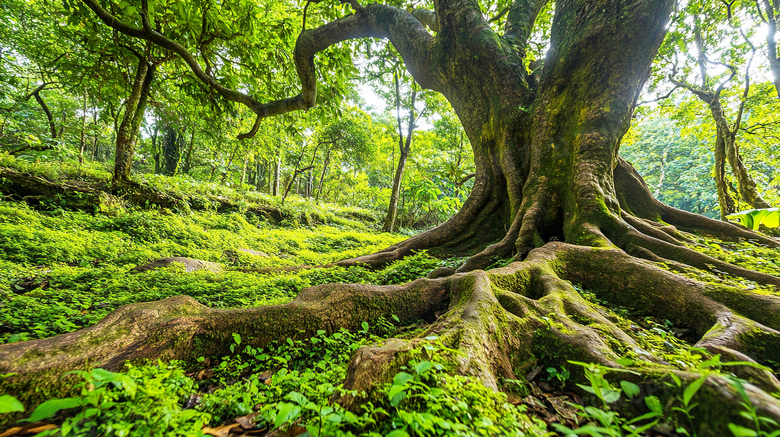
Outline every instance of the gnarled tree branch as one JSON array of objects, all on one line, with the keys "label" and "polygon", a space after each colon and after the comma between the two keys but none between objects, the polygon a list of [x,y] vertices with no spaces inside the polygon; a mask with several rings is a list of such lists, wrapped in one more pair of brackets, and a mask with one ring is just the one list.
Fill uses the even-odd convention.
[{"label": "gnarled tree branch", "polygon": [[[317,83],[314,56],[321,51],[335,44],[351,39],[369,37],[386,38],[390,40],[401,55],[418,83],[429,88],[438,89],[431,66],[430,50],[433,44],[433,38],[418,20],[409,13],[400,9],[383,5],[358,6],[358,12],[311,30],[303,31],[297,41],[294,55],[295,63],[302,89],[298,96],[262,103],[250,95],[226,87],[201,67],[194,55],[186,48],[151,27],[146,9],[142,8],[143,28],[138,28],[122,21],[99,5],[96,0],[82,0],[106,25],[126,35],[146,40],[175,53],[188,65],[197,78],[219,93],[226,100],[242,104],[250,108],[260,119],[300,110],[307,110],[316,105]],[[254,132],[242,134],[242,138],[253,136]]]},{"label": "gnarled tree branch", "polygon": [[548,0],[515,0],[510,8],[505,28],[505,36],[515,41],[519,48],[524,48],[534,26],[534,24],[542,8],[546,5]]}]

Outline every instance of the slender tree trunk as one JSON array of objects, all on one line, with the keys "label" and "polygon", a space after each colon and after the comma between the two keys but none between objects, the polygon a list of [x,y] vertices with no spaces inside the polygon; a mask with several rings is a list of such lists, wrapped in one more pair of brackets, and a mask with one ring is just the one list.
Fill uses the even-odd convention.
[{"label": "slender tree trunk", "polygon": [[327,173],[330,160],[331,152],[329,148],[326,153],[326,156],[323,164],[323,168],[317,190],[316,201],[319,201],[322,191],[325,177]]},{"label": "slender tree trunk", "polygon": [[129,181],[134,152],[134,147],[138,132],[144,116],[146,103],[153,78],[155,67],[149,65],[145,59],[139,59],[135,77],[130,94],[127,100],[125,111],[121,124],[117,130],[114,175],[113,179],[115,183]]},{"label": "slender tree trunk", "polygon": [[400,107],[400,91],[398,77],[395,75],[396,106],[399,137],[399,159],[392,185],[391,192],[390,203],[383,227],[383,232],[393,232],[398,210],[398,204],[401,185],[407,158],[410,151],[415,119],[415,110],[414,105],[417,91],[413,89],[411,94],[408,126],[406,140],[404,138],[401,124]]},{"label": "slender tree trunk", "polygon": [[152,140],[153,159],[155,163],[154,174],[159,174],[162,172],[161,157],[161,149],[160,145],[158,141],[159,131],[159,120],[155,124],[151,140]]},{"label": "slender tree trunk", "polygon": [[734,126],[730,126],[721,103],[721,93],[725,86],[736,74],[736,70],[731,66],[732,75],[714,90],[708,85],[707,67],[709,63],[706,49],[699,25],[699,17],[694,15],[694,39],[698,53],[698,65],[700,70],[701,86],[696,86],[684,81],[672,80],[675,85],[688,89],[709,107],[716,129],[715,158],[715,179],[720,209],[721,220],[727,221],[727,216],[736,212],[737,204],[729,192],[730,186],[726,176],[726,162],[731,166],[738,187],[737,191],[744,202],[755,208],[766,208],[770,206],[757,192],[756,184],[748,172],[738,152],[738,146],[736,140],[736,135],[739,129],[750,86],[750,66],[752,59],[748,64],[745,74],[745,87]]},{"label": "slender tree trunk", "polygon": [[716,136],[715,151],[715,180],[720,210],[720,214],[721,220],[727,221],[727,216],[736,212],[736,205],[729,192],[728,182],[726,178],[726,139],[719,129]]},{"label": "slender tree trunk", "polygon": [[87,116],[86,112],[87,104],[87,92],[85,87],[83,94],[82,119],[80,132],[79,149],[79,164],[83,164],[84,158],[84,154],[86,147],[86,141],[85,136],[86,132],[86,122]]},{"label": "slender tree trunk", "polygon": [[49,127],[50,135],[52,139],[57,139],[57,131],[53,116],[50,109],[43,99],[40,93],[44,89],[47,84],[45,83],[38,87],[29,94],[26,98],[34,97],[36,101],[45,113]]},{"label": "slender tree trunk", "polygon": [[94,111],[93,115],[93,119],[92,123],[95,129],[94,135],[92,139],[92,145],[90,155],[90,160],[94,162],[96,160],[97,156],[98,142],[98,138],[100,134],[97,123],[97,111]]},{"label": "slender tree trunk", "polygon": [[245,182],[247,170],[247,164],[248,156],[245,155],[242,165],[242,170],[240,179],[239,183],[239,187],[243,185]]},{"label": "slender tree trunk", "polygon": [[192,167],[192,162],[191,162],[195,136],[196,130],[196,126],[193,122],[192,130],[187,152],[183,163],[183,167],[182,172],[188,175]]},{"label": "slender tree trunk", "polygon": [[162,144],[163,166],[163,174],[170,176],[174,176],[180,173],[181,163],[181,149],[183,137],[176,131],[175,127],[169,125],[165,127]]},{"label": "slender tree trunk", "polygon": [[396,170],[391,191],[390,203],[383,227],[383,232],[393,232],[395,229],[395,223],[397,218],[399,201],[401,189],[402,180],[408,155],[408,150],[404,148],[400,150],[399,161]]},{"label": "slender tree trunk", "polygon": [[720,102],[720,98],[717,94],[709,103],[711,113],[716,124],[717,133],[716,140],[716,185],[718,189],[719,202],[722,198],[724,203],[721,203],[721,218],[726,221],[726,216],[736,212],[736,205],[728,193],[725,178],[725,164],[727,161],[731,168],[737,184],[737,188],[742,201],[754,208],[767,208],[772,207],[760,195],[757,191],[755,182],[752,178],[739,155],[736,141],[737,125],[733,130],[729,125]]},{"label": "slender tree trunk", "polygon": [[273,172],[273,178],[271,190],[272,196],[279,196],[280,180],[281,158],[280,150],[277,149],[275,156]]},{"label": "slender tree trunk", "polygon": [[[778,51],[776,39],[777,31],[777,18],[780,13],[777,6],[773,5],[771,0],[763,0],[765,19],[767,26],[766,43],[767,41],[767,56],[773,76],[773,80],[776,90],[778,98],[780,98],[780,54]],[[756,2],[756,6],[760,9],[758,2]]]},{"label": "slender tree trunk", "polygon": [[256,158],[256,176],[255,185],[257,191],[261,191],[264,184],[264,180],[266,176],[265,171],[265,167],[261,159]]}]

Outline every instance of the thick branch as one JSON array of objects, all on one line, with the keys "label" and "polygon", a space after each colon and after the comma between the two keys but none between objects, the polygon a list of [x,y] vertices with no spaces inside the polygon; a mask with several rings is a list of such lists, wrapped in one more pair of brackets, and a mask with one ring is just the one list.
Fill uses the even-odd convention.
[{"label": "thick branch", "polygon": [[53,119],[53,116],[48,106],[40,95],[40,93],[46,86],[51,83],[47,82],[34,89],[29,95],[28,93],[27,100],[31,97],[35,97],[36,102],[40,105],[44,112],[47,118],[52,139],[57,139],[57,133],[56,126]]},{"label": "thick branch", "polygon": [[433,78],[430,55],[433,39],[420,22],[409,13],[400,9],[383,5],[372,5],[362,8],[358,12],[339,19],[315,29],[303,31],[297,41],[295,51],[295,63],[302,87],[301,93],[293,97],[262,103],[249,95],[226,87],[201,67],[196,58],[185,47],[146,25],[142,28],[135,27],[122,21],[99,5],[96,0],[82,0],[106,25],[126,35],[146,40],[175,53],[186,63],[197,77],[227,100],[246,105],[261,118],[279,115],[300,110],[307,110],[316,105],[317,79],[313,57],[319,52],[335,44],[351,39],[369,37],[388,38],[403,57],[410,71],[421,85],[434,89],[438,88]]},{"label": "thick branch", "polygon": [[536,20],[542,8],[547,4],[548,0],[515,0],[510,8],[505,28],[505,36],[516,41],[517,47],[525,47],[526,43],[533,29]]}]

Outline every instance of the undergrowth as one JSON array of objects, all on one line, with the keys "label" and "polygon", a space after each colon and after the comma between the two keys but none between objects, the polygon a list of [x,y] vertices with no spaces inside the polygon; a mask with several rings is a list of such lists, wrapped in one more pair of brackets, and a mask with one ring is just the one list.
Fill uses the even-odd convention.
[{"label": "undergrowth", "polygon": [[[398,235],[362,232],[354,229],[323,226],[316,228],[280,227],[257,221],[238,213],[218,214],[211,212],[178,213],[132,209],[115,216],[68,211],[42,212],[18,203],[0,202],[0,330],[0,342],[13,342],[46,337],[79,329],[95,323],[116,308],[131,303],[157,300],[180,294],[189,295],[205,305],[220,308],[250,307],[288,302],[304,288],[323,283],[360,283],[393,284],[412,281],[443,263],[421,252],[376,271],[361,267],[338,267],[258,274],[258,269],[305,265],[320,265],[376,251],[403,239]],[[137,265],[173,255],[220,263],[222,272],[198,271],[185,274],[180,264],[136,274],[130,270]]]}]

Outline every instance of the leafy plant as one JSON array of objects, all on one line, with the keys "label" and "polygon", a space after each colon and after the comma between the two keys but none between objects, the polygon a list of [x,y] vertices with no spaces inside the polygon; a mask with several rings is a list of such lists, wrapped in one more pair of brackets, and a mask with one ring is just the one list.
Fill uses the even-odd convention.
[{"label": "leafy plant", "polygon": [[770,418],[761,416],[756,408],[751,401],[750,397],[746,392],[743,384],[741,380],[737,378],[730,378],[732,386],[736,389],[741,398],[740,405],[744,408],[740,415],[752,423],[753,427],[749,428],[731,423],[727,424],[734,437],[776,437],[780,436],[780,425],[774,420]]},{"label": "leafy plant", "polygon": [[551,425],[557,430],[567,436],[588,435],[599,437],[603,436],[618,437],[636,437],[658,424],[663,417],[663,409],[658,398],[654,396],[649,396],[644,399],[649,412],[629,420],[612,411],[609,405],[618,402],[622,393],[631,398],[639,396],[640,390],[637,385],[628,381],[620,381],[620,387],[616,387],[604,378],[608,372],[616,372],[634,373],[628,370],[608,368],[600,365],[569,361],[572,364],[583,367],[589,385],[577,384],[580,388],[594,395],[602,403],[602,408],[572,404],[573,407],[579,410],[579,415],[588,422],[583,426],[574,430],[558,423]]},{"label": "leafy plant", "polygon": [[780,227],[780,209],[776,208],[770,208],[766,209],[754,209],[742,211],[728,215],[727,218],[731,221],[742,225],[753,230],[758,230],[760,225],[762,224],[767,227],[774,228]]}]

